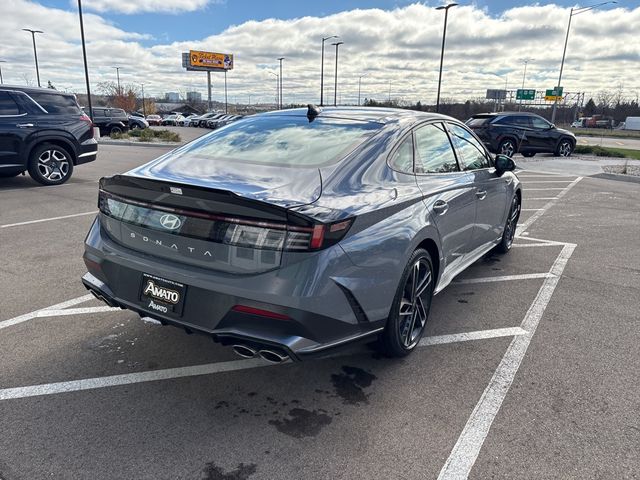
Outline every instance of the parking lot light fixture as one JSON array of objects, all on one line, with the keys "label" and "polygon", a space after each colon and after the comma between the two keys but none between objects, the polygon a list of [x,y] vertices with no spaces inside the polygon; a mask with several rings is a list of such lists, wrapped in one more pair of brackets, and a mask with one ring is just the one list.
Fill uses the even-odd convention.
[{"label": "parking lot light fixture", "polygon": [[281,57],[277,59],[279,62],[280,71],[279,80],[279,109],[283,109],[283,94],[282,79],[283,81],[282,68],[283,67],[282,63],[285,57]]},{"label": "parking lot light fixture", "polygon": [[84,71],[85,75],[85,80],[87,92],[88,114],[93,123],[93,114],[91,96],[90,85],[87,60],[86,49],[83,20],[82,7],[81,0],[78,0],[79,23],[80,25],[81,40],[83,56]]},{"label": "parking lot light fixture", "polygon": [[116,69],[117,77],[117,95],[119,95],[121,94],[120,87],[120,81],[119,70],[123,67],[117,66],[113,66],[112,68]]},{"label": "parking lot light fixture", "polygon": [[279,76],[277,73],[271,72],[267,72],[270,74],[276,77],[276,95],[275,100],[276,108],[279,109],[279,103],[280,105],[279,98],[280,93],[279,90]]},{"label": "parking lot light fixture", "polygon": [[[2,70],[0,65],[0,84],[3,84],[4,82],[3,83]],[[6,63],[6,61],[4,60],[0,60],[0,63]]]},{"label": "parking lot light fixture", "polygon": [[[571,25],[572,17],[579,14],[610,4],[617,4],[618,2],[614,0],[583,7],[575,7],[571,8],[568,23],[565,39],[565,41],[561,63],[557,88],[561,88],[561,83],[564,63],[565,59]],[[557,109],[558,99],[558,94],[555,98],[552,111],[551,122],[554,123]]]},{"label": "parking lot light fixture", "polygon": [[321,59],[321,89],[320,102],[320,106],[323,106],[323,93],[324,89],[323,88],[324,66],[324,47],[325,41],[334,38],[339,38],[339,36],[337,35],[331,35],[333,36],[324,37],[322,38]]},{"label": "parking lot light fixture", "polygon": [[335,62],[335,68],[334,89],[334,106],[338,105],[337,104],[337,89],[338,67],[338,49],[340,45],[344,43],[345,42],[339,41],[341,42],[336,42],[332,44],[336,47]]},{"label": "parking lot light fixture", "polygon": [[436,7],[436,10],[445,10],[444,27],[443,32],[442,43],[440,64],[439,73],[438,87],[437,91],[436,112],[439,112],[439,105],[440,99],[441,85],[443,65],[444,51],[445,47],[446,33],[448,14],[448,10],[453,7],[459,5],[456,3],[452,3]]},{"label": "parking lot light fixture", "polygon": [[38,85],[40,88],[41,84],[40,82],[37,52],[35,37],[35,33],[44,33],[43,31],[30,29],[26,28],[24,28],[21,30],[31,33],[32,37],[33,46],[36,71]]},{"label": "parking lot light fixture", "polygon": [[359,76],[358,89],[358,105],[359,107],[361,103],[360,98],[361,100],[361,79],[368,74],[365,73]]}]

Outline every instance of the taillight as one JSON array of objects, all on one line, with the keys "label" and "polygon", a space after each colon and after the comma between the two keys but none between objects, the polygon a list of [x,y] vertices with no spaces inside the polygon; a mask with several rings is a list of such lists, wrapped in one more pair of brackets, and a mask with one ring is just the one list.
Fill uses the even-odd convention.
[{"label": "taillight", "polygon": [[274,319],[283,320],[290,320],[290,318],[286,315],[271,311],[248,306],[238,304],[231,308],[234,311],[256,315]]},{"label": "taillight", "polygon": [[93,127],[93,123],[90,117],[86,114],[82,114],[80,117],[81,122],[82,121],[87,122],[90,127]]},{"label": "taillight", "polygon": [[[196,238],[223,244],[257,249],[295,251],[299,252],[320,250],[334,245],[345,236],[352,224],[353,218],[331,223],[310,223],[304,226],[262,220],[256,218],[236,217],[199,211],[193,211],[159,205],[153,205],[129,199],[124,199],[100,189],[98,205],[100,211],[104,214],[121,221],[168,233]],[[179,218],[179,227],[169,231],[161,226],[161,217],[168,212]]]}]

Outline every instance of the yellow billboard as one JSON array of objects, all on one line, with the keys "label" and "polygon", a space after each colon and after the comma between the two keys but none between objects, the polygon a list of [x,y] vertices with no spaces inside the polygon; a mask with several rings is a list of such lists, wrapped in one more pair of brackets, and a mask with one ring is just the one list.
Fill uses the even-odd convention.
[{"label": "yellow billboard", "polygon": [[228,54],[209,52],[190,50],[189,53],[189,66],[199,68],[215,70],[229,70],[233,69],[233,54]]}]

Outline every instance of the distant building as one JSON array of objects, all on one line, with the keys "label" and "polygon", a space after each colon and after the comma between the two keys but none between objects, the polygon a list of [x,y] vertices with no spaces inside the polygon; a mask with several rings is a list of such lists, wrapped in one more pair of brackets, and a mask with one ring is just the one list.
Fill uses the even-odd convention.
[{"label": "distant building", "polygon": [[202,100],[202,94],[196,91],[186,92],[186,98],[187,102],[192,103],[200,103]]},{"label": "distant building", "polygon": [[166,93],[165,94],[165,98],[166,102],[171,103],[176,103],[180,101],[180,94],[177,92],[168,92]]}]

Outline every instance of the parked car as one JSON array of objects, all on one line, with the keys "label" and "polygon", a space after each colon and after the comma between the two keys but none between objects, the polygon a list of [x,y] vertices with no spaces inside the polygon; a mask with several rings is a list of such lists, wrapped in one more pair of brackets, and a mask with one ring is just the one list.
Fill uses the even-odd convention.
[{"label": "parked car", "polygon": [[177,121],[178,126],[190,126],[191,121],[197,117],[199,116],[196,114],[192,114],[185,117],[184,116],[182,120]]},{"label": "parked car", "polygon": [[161,124],[163,126],[177,126],[178,122],[183,121],[184,119],[183,115],[177,114],[173,114],[167,116],[162,119]]},{"label": "parked car", "polygon": [[576,120],[574,120],[571,124],[571,128],[584,128],[585,124],[585,120],[584,118],[580,118]]},{"label": "parked car", "polygon": [[99,213],[86,238],[84,260],[88,271],[81,280],[88,289],[110,306],[125,308],[154,319],[208,335],[246,357],[258,355],[272,362],[323,355],[352,341],[379,339],[385,354],[406,356],[418,345],[428,321],[432,296],[446,287],[454,277],[493,249],[505,253],[511,248],[520,211],[522,195],[513,160],[501,154],[494,159],[466,125],[442,115],[398,109],[328,108],[309,107],[249,116],[122,175],[100,179]]},{"label": "parked car", "polygon": [[34,180],[44,185],[58,185],[64,183],[71,177],[75,166],[96,160],[98,146],[91,120],[80,108],[74,95],[50,89],[0,85],[0,177],[13,177],[27,171]]},{"label": "parked car", "polygon": [[[129,127],[129,117],[124,110],[116,108],[100,107],[93,107],[92,112],[93,122],[95,126],[99,128],[100,134],[102,136],[107,136],[113,133],[122,133],[128,131]],[[86,111],[88,109],[82,109]]]},{"label": "parked car", "polygon": [[521,112],[500,112],[475,115],[465,122],[483,142],[491,152],[506,155],[510,157],[519,152],[526,157],[531,157],[538,153],[552,153],[558,156],[570,156],[576,146],[576,137],[570,131],[558,128],[539,115]]},{"label": "parked car", "polygon": [[[198,117],[197,118],[197,125],[194,125],[200,127],[205,127],[207,126],[207,122],[208,120],[218,118],[224,115],[224,114],[213,112],[208,112],[210,113],[205,113],[205,114]],[[196,123],[195,120],[194,123]]]},{"label": "parked car", "polygon": [[160,115],[152,114],[153,115],[149,115],[145,118],[150,126],[157,126],[161,125],[162,117],[161,119]]},{"label": "parked car", "polygon": [[207,128],[214,129],[218,128],[222,123],[231,121],[231,119],[235,116],[233,115],[227,114],[223,114],[218,117],[214,117],[210,119],[207,120],[206,123]]},{"label": "parked car", "polygon": [[128,121],[128,125],[130,129],[144,129],[149,127],[149,124],[145,118],[132,115],[130,115]]},{"label": "parked car", "polygon": [[232,115],[227,118],[216,123],[215,128],[219,128],[223,126],[227,125],[244,117],[242,116],[244,115]]}]

